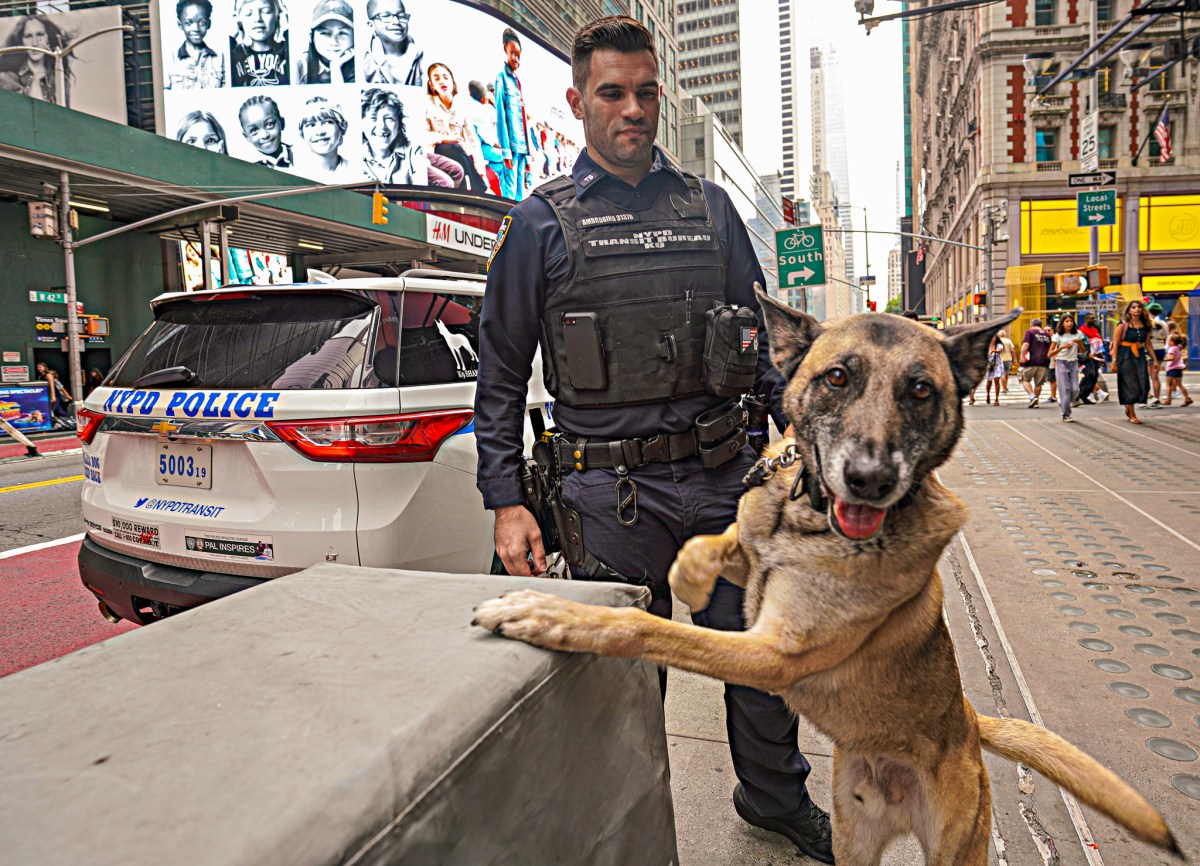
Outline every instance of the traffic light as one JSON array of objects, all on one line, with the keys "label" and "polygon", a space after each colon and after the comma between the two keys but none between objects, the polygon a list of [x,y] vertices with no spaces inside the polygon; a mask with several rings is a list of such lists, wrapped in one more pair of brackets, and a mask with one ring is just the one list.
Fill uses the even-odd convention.
[{"label": "traffic light", "polygon": [[986,304],[987,300],[987,293],[974,293],[972,303],[976,306],[982,306]]},{"label": "traffic light", "polygon": [[867,303],[868,307],[871,312],[877,312],[877,302],[873,300],[868,300]]},{"label": "traffic light", "polygon": [[373,193],[372,216],[372,223],[378,225],[384,225],[388,223],[387,217],[389,200],[380,192]]}]

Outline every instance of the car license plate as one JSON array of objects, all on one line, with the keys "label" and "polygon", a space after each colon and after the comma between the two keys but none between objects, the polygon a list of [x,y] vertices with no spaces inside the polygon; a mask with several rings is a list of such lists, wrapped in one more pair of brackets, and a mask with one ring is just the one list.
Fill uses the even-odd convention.
[{"label": "car license plate", "polygon": [[199,445],[168,443],[159,446],[157,457],[157,483],[161,485],[185,487],[195,489],[212,489],[212,445]]}]

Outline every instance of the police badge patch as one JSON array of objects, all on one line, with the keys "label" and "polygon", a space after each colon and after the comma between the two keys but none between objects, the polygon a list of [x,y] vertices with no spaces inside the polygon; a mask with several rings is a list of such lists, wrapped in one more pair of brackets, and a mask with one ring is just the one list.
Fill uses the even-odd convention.
[{"label": "police badge patch", "polygon": [[512,221],[512,215],[504,216],[504,218],[497,234],[496,239],[487,263],[487,270],[490,270],[491,265],[496,255],[499,251],[505,240]]}]

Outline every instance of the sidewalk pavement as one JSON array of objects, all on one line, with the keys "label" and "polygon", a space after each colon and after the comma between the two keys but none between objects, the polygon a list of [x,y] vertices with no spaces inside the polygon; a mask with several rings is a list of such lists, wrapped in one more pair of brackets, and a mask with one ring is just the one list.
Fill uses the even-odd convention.
[{"label": "sidewalk pavement", "polygon": [[[33,441],[41,455],[46,455],[61,451],[75,451],[81,448],[80,442],[72,432],[62,431],[53,431],[45,433],[29,435],[28,438]],[[5,436],[0,439],[0,461],[6,461],[11,458],[29,459],[26,454],[25,446],[13,441],[9,437]]]},{"label": "sidewalk pavement", "polygon": [[[968,407],[964,439],[940,473],[943,483],[968,503],[972,518],[938,564],[945,591],[945,614],[953,635],[965,693],[980,713],[1028,718],[1040,715],[1047,725],[1118,773],[1163,811],[1188,855],[1200,853],[1200,649],[1200,403],[1139,412],[1143,426],[1128,425],[1114,395],[1107,403],[1075,410],[1076,424],[1063,425],[1057,411],[1026,410],[1026,401]],[[665,707],[680,866],[813,863],[783,837],[753,828],[738,818],[730,800],[736,781],[728,753],[721,683],[672,669]],[[1040,777],[1022,777],[1013,763],[985,755],[993,793],[994,832],[990,861],[994,866],[1052,862],[1065,866],[1086,866],[1089,861],[1059,789]],[[1132,839],[1113,823],[1084,807],[1087,831],[1107,864],[1165,864],[1179,862]],[[800,746],[812,765],[810,792],[820,806],[830,807],[831,744],[801,719]],[[883,860],[889,866],[925,863],[919,847],[911,837],[893,844]],[[688,622],[687,607],[676,601],[675,620]]]}]

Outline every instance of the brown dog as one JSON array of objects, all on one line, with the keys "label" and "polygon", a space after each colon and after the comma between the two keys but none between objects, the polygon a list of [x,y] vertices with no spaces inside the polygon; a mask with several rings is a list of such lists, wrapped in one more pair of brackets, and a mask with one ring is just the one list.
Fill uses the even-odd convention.
[{"label": "brown dog", "polygon": [[833,804],[835,857],[841,866],[875,865],[893,837],[915,833],[930,864],[986,865],[990,830],[990,789],[980,747],[1027,764],[1152,844],[1180,853],[1161,814],[1119,778],[1063,739],[1026,721],[979,716],[963,696],[952,640],[942,616],[942,585],[935,568],[942,550],[966,520],[965,504],[935,479],[931,472],[949,458],[962,430],[961,401],[985,375],[988,345],[995,333],[1020,314],[939,332],[900,317],[865,314],[822,325],[760,293],[770,334],[773,361],[788,381],[783,408],[796,423],[796,442],[777,444],[759,464],[755,485],[741,499],[737,523],[720,536],[694,537],[680,552],[670,574],[672,589],[694,610],[705,608],[718,574],[746,587],[746,633],[721,632],[669,621],[638,610],[591,607],[535,592],[512,593],[477,607],[476,623],[501,635],[552,649],[641,658],[778,694],[834,742]]}]

